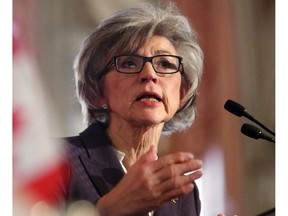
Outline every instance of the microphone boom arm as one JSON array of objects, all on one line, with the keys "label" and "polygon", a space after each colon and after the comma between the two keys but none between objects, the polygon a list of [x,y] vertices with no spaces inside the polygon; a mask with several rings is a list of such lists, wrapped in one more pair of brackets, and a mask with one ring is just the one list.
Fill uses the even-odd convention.
[{"label": "microphone boom arm", "polygon": [[244,111],[243,116],[247,118],[261,127],[272,135],[275,136],[275,132],[274,132],[260,122],[248,113],[247,113],[245,109],[245,113]]}]

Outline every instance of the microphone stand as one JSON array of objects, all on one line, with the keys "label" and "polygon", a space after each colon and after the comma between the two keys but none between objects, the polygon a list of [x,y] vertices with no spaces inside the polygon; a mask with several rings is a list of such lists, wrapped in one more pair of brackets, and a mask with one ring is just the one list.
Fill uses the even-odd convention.
[{"label": "microphone stand", "polygon": [[[268,132],[275,137],[275,133],[263,124],[257,120],[246,111],[245,107],[238,103],[232,100],[227,100],[224,106],[225,109],[235,115],[239,117],[243,116],[247,118],[258,125],[266,131]],[[275,140],[269,136],[265,134],[258,128],[252,125],[248,124],[243,124],[241,130],[242,133],[247,136],[256,139],[264,139],[269,141],[275,143]],[[271,209],[257,215],[255,216],[275,216],[275,207]]]},{"label": "microphone stand", "polygon": [[275,214],[275,207],[262,213],[255,216],[274,216]]}]

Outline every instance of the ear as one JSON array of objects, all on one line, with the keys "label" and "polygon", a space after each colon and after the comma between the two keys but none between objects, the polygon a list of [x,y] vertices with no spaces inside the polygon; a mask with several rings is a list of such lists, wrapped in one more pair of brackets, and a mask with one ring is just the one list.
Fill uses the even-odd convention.
[{"label": "ear", "polygon": [[106,99],[103,97],[99,98],[96,102],[96,106],[99,108],[102,108],[104,104],[108,104]]}]

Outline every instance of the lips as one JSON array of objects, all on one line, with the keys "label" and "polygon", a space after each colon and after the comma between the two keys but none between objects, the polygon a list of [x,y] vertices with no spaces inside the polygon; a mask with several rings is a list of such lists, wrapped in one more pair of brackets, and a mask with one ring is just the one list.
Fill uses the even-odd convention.
[{"label": "lips", "polygon": [[161,102],[162,100],[161,95],[160,97],[157,93],[153,92],[145,92],[141,93],[141,94],[137,96],[136,101],[141,101],[156,102]]}]

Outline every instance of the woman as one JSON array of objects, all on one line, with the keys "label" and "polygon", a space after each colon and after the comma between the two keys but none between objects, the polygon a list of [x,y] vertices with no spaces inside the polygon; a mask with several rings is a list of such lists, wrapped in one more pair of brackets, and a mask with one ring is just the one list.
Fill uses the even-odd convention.
[{"label": "woman", "polygon": [[181,131],[191,126],[195,117],[195,101],[202,70],[202,52],[196,40],[195,33],[191,28],[186,18],[170,5],[165,9],[149,4],[144,4],[119,11],[101,23],[97,29],[86,39],[75,62],[75,76],[77,93],[88,128],[78,136],[67,138],[68,145],[69,167],[68,186],[64,188],[66,202],[73,202],[77,200],[85,200],[95,203],[100,215],[200,215],[200,203],[197,188],[194,181],[201,177],[201,161],[195,159],[191,153],[181,152],[158,157],[157,152],[158,145],[161,134]]}]

